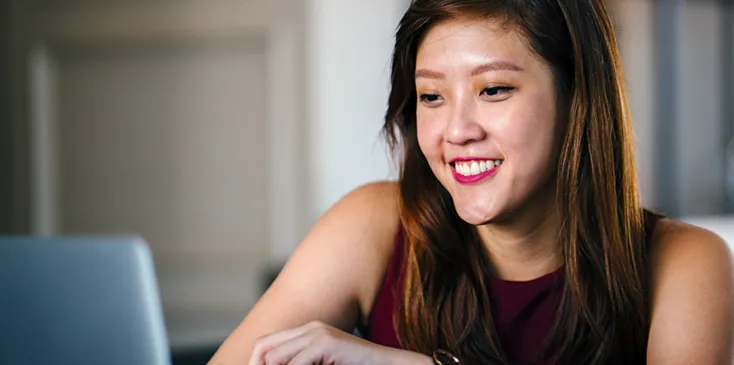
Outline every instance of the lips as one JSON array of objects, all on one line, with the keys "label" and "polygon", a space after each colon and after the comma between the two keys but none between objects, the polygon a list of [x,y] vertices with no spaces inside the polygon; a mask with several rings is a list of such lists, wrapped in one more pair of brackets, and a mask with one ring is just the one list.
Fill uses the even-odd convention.
[{"label": "lips", "polygon": [[463,158],[465,159],[456,159],[450,163],[453,175],[456,181],[462,184],[471,184],[479,182],[495,174],[499,169],[502,166],[503,160],[499,159],[476,159],[478,158],[469,159]]}]

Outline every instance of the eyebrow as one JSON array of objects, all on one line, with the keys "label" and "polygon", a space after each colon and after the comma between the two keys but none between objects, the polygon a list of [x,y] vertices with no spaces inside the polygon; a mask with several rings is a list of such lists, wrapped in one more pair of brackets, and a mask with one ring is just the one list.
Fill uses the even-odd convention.
[{"label": "eyebrow", "polygon": [[[487,72],[504,70],[511,71],[522,71],[522,68],[512,63],[503,61],[494,61],[488,63],[477,66],[476,68],[471,71],[471,76],[476,76]],[[415,73],[415,79],[420,78],[441,79],[446,77],[444,73],[427,69],[418,69]]]}]

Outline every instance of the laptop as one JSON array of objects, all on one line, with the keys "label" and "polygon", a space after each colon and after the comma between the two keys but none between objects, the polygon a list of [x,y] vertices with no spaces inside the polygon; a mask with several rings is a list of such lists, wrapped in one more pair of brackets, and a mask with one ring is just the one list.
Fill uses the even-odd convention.
[{"label": "laptop", "polygon": [[134,237],[38,238],[0,238],[0,364],[47,365],[171,365],[171,359],[151,252],[143,239]]}]

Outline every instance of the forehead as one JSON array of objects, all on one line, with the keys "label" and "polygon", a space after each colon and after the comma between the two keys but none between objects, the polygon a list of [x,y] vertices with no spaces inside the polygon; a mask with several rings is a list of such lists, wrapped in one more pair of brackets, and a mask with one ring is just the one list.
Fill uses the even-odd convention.
[{"label": "forehead", "polygon": [[416,58],[417,67],[434,68],[460,66],[472,61],[483,62],[490,60],[504,61],[516,64],[524,69],[531,67],[533,63],[538,61],[533,52],[527,47],[524,36],[514,26],[492,18],[461,17],[440,22],[429,29],[419,47]]}]

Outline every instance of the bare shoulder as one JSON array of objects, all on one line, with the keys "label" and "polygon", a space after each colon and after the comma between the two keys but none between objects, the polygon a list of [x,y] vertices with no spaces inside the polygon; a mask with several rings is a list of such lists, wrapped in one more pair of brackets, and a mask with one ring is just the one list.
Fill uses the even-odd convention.
[{"label": "bare shoulder", "polygon": [[[292,271],[302,271],[305,265],[328,265],[334,268],[334,276],[343,281],[351,281],[351,287],[357,289],[357,299],[361,318],[369,314],[374,299],[379,290],[393,250],[400,223],[399,208],[399,188],[397,182],[375,182],[358,187],[345,196],[323,215],[300,244],[283,273],[288,274]],[[285,279],[291,276],[283,275]]]},{"label": "bare shoulder", "polygon": [[325,213],[303,239],[275,281],[219,349],[210,363],[246,363],[250,356],[254,341],[261,336],[314,321],[319,321],[350,332],[355,324],[366,316],[381,285],[392,251],[399,224],[399,199],[397,183],[379,182],[361,186],[345,196]]},{"label": "bare shoulder", "polygon": [[732,342],[734,338],[734,285],[732,255],[725,241],[713,232],[672,219],[662,219],[658,224],[652,239],[650,255],[651,311],[651,325],[648,352],[648,364],[686,364],[691,363],[732,364]]},{"label": "bare shoulder", "polygon": [[[306,285],[316,289],[322,289],[325,298],[340,298],[348,296],[359,311],[358,316],[369,310],[372,298],[379,288],[383,274],[388,264],[399,226],[399,204],[397,182],[377,182],[360,186],[346,195],[324,214],[301,242],[280,275],[273,284],[273,291],[290,290],[291,287]],[[352,323],[335,323],[327,318],[322,318],[325,322],[342,327]],[[318,303],[319,308],[327,308],[330,303]],[[318,279],[320,284],[314,284],[313,279]],[[319,301],[309,297],[311,303]],[[303,279],[312,279],[306,283]]]},{"label": "bare shoulder", "polygon": [[732,268],[732,256],[729,248],[724,240],[716,234],[705,229],[679,221],[663,217],[658,223],[652,238],[650,255],[651,259],[653,277],[657,277],[656,273],[664,275],[673,271],[693,271],[686,274],[707,275],[725,274],[730,275]]},{"label": "bare shoulder", "polygon": [[[312,236],[326,230],[333,234],[338,234],[343,232],[354,238],[366,236],[394,236],[397,232],[399,221],[399,192],[397,183],[384,181],[367,184],[355,189],[345,196],[323,215],[319,221],[308,234]],[[305,239],[300,246],[308,243]]]},{"label": "bare shoulder", "polygon": [[371,309],[372,302],[380,287],[392,253],[400,222],[399,211],[399,190],[397,182],[375,182],[358,187],[345,196],[325,213],[304,239],[283,271],[282,282],[297,275],[290,275],[295,271],[303,272],[308,267],[333,267],[332,280],[338,280],[354,288],[360,317],[364,317]]}]

